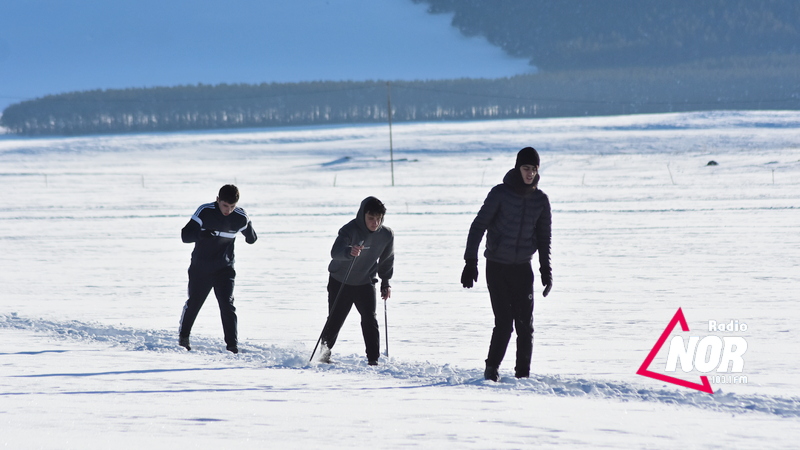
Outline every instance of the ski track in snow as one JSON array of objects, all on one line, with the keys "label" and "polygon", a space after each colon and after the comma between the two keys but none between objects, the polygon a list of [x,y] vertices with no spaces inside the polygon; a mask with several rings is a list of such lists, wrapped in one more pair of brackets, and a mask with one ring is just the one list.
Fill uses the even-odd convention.
[{"label": "ski track in snow", "polygon": [[[222,354],[230,357],[216,360],[221,364],[246,363],[252,366],[276,369],[306,369],[345,373],[371,373],[428,386],[471,386],[477,388],[507,389],[522,393],[571,397],[591,397],[609,400],[654,402],[695,407],[718,412],[739,414],[758,412],[786,418],[800,417],[800,398],[759,395],[738,395],[734,393],[723,393],[720,388],[713,395],[693,391],[647,388],[626,383],[542,374],[536,374],[527,379],[503,377],[499,383],[484,381],[482,371],[462,369],[446,364],[441,366],[428,362],[401,361],[383,358],[378,368],[368,367],[363,357],[357,355],[341,356],[331,365],[308,362],[309,350],[300,344],[296,349],[245,342],[240,343],[240,355],[233,356],[219,346],[218,340],[199,336],[192,338],[192,352],[212,359]],[[0,314],[0,328],[23,330],[46,334],[56,339],[100,343],[130,351],[149,351],[162,353],[183,352],[177,345],[175,334],[164,330],[145,330],[72,321],[60,322],[20,317],[16,313]]]}]

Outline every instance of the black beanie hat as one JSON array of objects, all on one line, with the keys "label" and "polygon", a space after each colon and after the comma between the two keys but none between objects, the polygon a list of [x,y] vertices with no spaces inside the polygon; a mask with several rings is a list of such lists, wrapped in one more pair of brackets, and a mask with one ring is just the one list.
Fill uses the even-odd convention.
[{"label": "black beanie hat", "polygon": [[532,165],[538,168],[540,164],[540,160],[538,152],[534,148],[530,147],[525,147],[519,151],[517,155],[516,160],[515,168],[519,168],[523,165]]}]

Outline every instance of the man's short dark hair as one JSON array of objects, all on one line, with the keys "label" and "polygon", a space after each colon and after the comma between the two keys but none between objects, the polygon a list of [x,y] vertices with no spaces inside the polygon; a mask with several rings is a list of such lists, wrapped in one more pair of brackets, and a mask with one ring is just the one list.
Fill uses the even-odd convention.
[{"label": "man's short dark hair", "polygon": [[384,216],[386,212],[386,208],[384,204],[378,199],[374,197],[369,197],[366,202],[364,206],[364,210],[365,214],[368,214]]},{"label": "man's short dark hair", "polygon": [[238,203],[239,199],[239,190],[235,185],[229,184],[221,187],[218,194],[219,200],[230,204],[234,204]]}]

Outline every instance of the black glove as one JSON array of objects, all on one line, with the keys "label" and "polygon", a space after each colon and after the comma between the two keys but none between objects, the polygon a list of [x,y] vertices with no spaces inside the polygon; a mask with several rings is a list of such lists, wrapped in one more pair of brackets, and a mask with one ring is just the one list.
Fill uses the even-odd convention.
[{"label": "black glove", "polygon": [[474,280],[476,282],[478,278],[478,270],[477,263],[478,263],[476,259],[469,259],[465,261],[465,266],[462,272],[461,279],[462,286],[465,288],[472,288]]},{"label": "black glove", "polygon": [[552,275],[550,267],[546,267],[541,269],[542,278],[541,276],[542,283],[545,288],[543,292],[543,297],[547,297],[553,285]]}]

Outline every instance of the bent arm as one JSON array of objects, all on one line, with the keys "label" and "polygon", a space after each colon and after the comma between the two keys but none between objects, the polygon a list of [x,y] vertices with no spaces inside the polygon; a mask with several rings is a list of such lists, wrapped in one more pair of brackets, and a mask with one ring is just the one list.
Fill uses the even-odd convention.
[{"label": "bent arm", "polygon": [[477,260],[479,247],[485,233],[491,222],[494,218],[500,206],[500,197],[496,189],[491,190],[485,201],[471,225],[469,230],[464,258],[466,260]]},{"label": "bent arm", "polygon": [[257,235],[253,227],[252,222],[248,222],[247,226],[246,227],[242,232],[242,233],[245,237],[245,241],[249,244],[251,244],[255,243],[257,239]]},{"label": "bent arm", "polygon": [[351,247],[355,242],[355,238],[348,233],[344,226],[339,231],[338,235],[331,249],[331,256],[332,260],[345,261],[352,259],[351,251]]},{"label": "bent arm", "polygon": [[393,243],[393,236],[379,258],[378,275],[381,279],[381,291],[383,292],[384,288],[390,288],[390,281],[393,275],[394,254]]},{"label": "bent arm", "polygon": [[196,242],[200,239],[201,225],[193,217],[184,227],[181,232],[181,238],[184,243],[191,243]]}]

